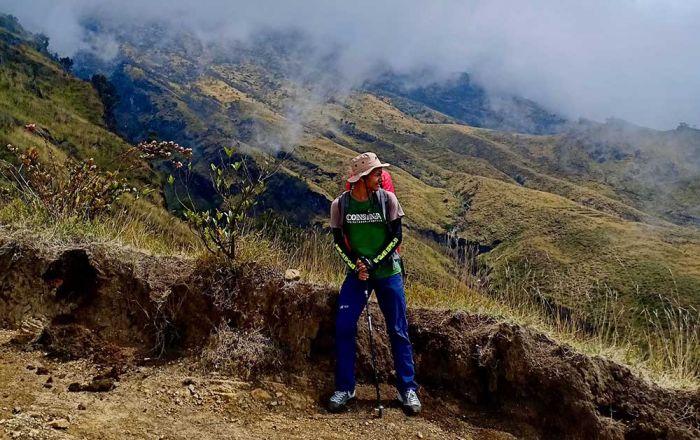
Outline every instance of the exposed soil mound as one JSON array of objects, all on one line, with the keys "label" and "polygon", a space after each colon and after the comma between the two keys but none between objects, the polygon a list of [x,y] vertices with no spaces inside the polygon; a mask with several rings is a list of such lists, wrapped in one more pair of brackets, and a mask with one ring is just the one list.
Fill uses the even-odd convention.
[{"label": "exposed soil mound", "polygon": [[[0,246],[0,316],[6,326],[18,327],[29,318],[48,323],[40,341],[60,341],[69,357],[80,353],[94,356],[112,351],[111,344],[132,350],[167,352],[202,349],[214,329],[223,321],[238,329],[259,331],[274,342],[282,352],[283,369],[296,375],[331,374],[333,363],[333,326],[336,290],[297,282],[285,282],[279,273],[249,264],[227,271],[206,263],[197,266],[186,260],[152,257],[133,252],[96,247],[61,249],[42,249],[8,240]],[[600,358],[590,358],[529,329],[462,312],[413,309],[409,311],[410,332],[414,345],[419,383],[434,393],[459,397],[464,407],[476,405],[529,427],[541,438],[602,439],[700,438],[700,393],[665,390],[634,376],[627,368]],[[379,337],[379,363],[383,381],[392,381],[390,350],[377,306],[372,306]],[[359,376],[369,378],[370,367],[365,326],[359,325]],[[78,342],[68,342],[75,335]]]}]

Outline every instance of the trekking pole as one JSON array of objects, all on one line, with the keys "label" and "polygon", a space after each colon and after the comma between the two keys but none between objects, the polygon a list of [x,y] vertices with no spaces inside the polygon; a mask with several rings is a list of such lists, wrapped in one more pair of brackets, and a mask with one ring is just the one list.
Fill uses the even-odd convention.
[{"label": "trekking pole", "polygon": [[376,364],[376,360],[373,336],[373,332],[371,316],[369,306],[369,282],[366,281],[364,291],[366,302],[366,309],[369,332],[369,340],[370,346],[371,362],[374,374],[374,378],[376,390],[377,405],[375,409],[377,417],[381,418],[383,415],[383,407],[381,404],[378,374]]}]

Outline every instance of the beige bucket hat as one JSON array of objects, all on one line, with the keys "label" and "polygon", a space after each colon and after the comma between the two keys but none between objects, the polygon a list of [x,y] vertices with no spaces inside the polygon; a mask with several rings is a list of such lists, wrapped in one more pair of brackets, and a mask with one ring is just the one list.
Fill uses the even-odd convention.
[{"label": "beige bucket hat", "polygon": [[381,162],[377,156],[377,155],[371,152],[367,152],[359,155],[352,159],[351,164],[351,175],[347,180],[348,182],[353,183],[357,182],[360,178],[369,174],[376,168],[381,167],[387,167],[391,164]]}]

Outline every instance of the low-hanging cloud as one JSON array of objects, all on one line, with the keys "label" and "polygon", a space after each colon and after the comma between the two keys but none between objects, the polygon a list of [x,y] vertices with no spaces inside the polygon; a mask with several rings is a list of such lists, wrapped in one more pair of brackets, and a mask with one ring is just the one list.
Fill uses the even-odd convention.
[{"label": "low-hanging cloud", "polygon": [[80,50],[96,50],[108,58],[115,45],[107,38],[97,41],[86,33],[81,23],[86,17],[98,17],[115,25],[158,21],[176,29],[188,30],[206,41],[245,40],[260,30],[300,29],[320,48],[326,47],[339,57],[339,69],[346,83],[351,86],[371,78],[380,64],[401,73],[427,69],[439,76],[461,71],[468,71],[476,81],[488,89],[500,93],[514,93],[534,100],[570,118],[586,117],[600,120],[612,116],[655,128],[672,128],[681,121],[700,125],[700,3],[677,0],[605,0],[577,1],[545,0],[526,2],[515,0],[446,0],[431,2],[408,0],[300,1],[284,0],[202,0],[195,2],[180,0],[61,0],[0,0],[0,10],[17,16],[29,30],[46,33],[51,38],[51,49],[68,56]]}]

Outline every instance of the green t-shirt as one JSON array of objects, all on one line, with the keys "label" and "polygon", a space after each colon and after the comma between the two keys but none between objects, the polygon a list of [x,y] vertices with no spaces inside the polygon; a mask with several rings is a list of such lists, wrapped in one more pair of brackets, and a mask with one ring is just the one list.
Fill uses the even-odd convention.
[{"label": "green t-shirt", "polygon": [[[360,256],[375,258],[385,248],[388,234],[387,226],[382,218],[382,207],[377,205],[373,206],[370,200],[364,201],[358,201],[350,197],[349,204],[345,217],[346,232],[351,249]],[[374,278],[385,278],[402,272],[399,262],[391,257],[387,257],[370,275]]]}]

